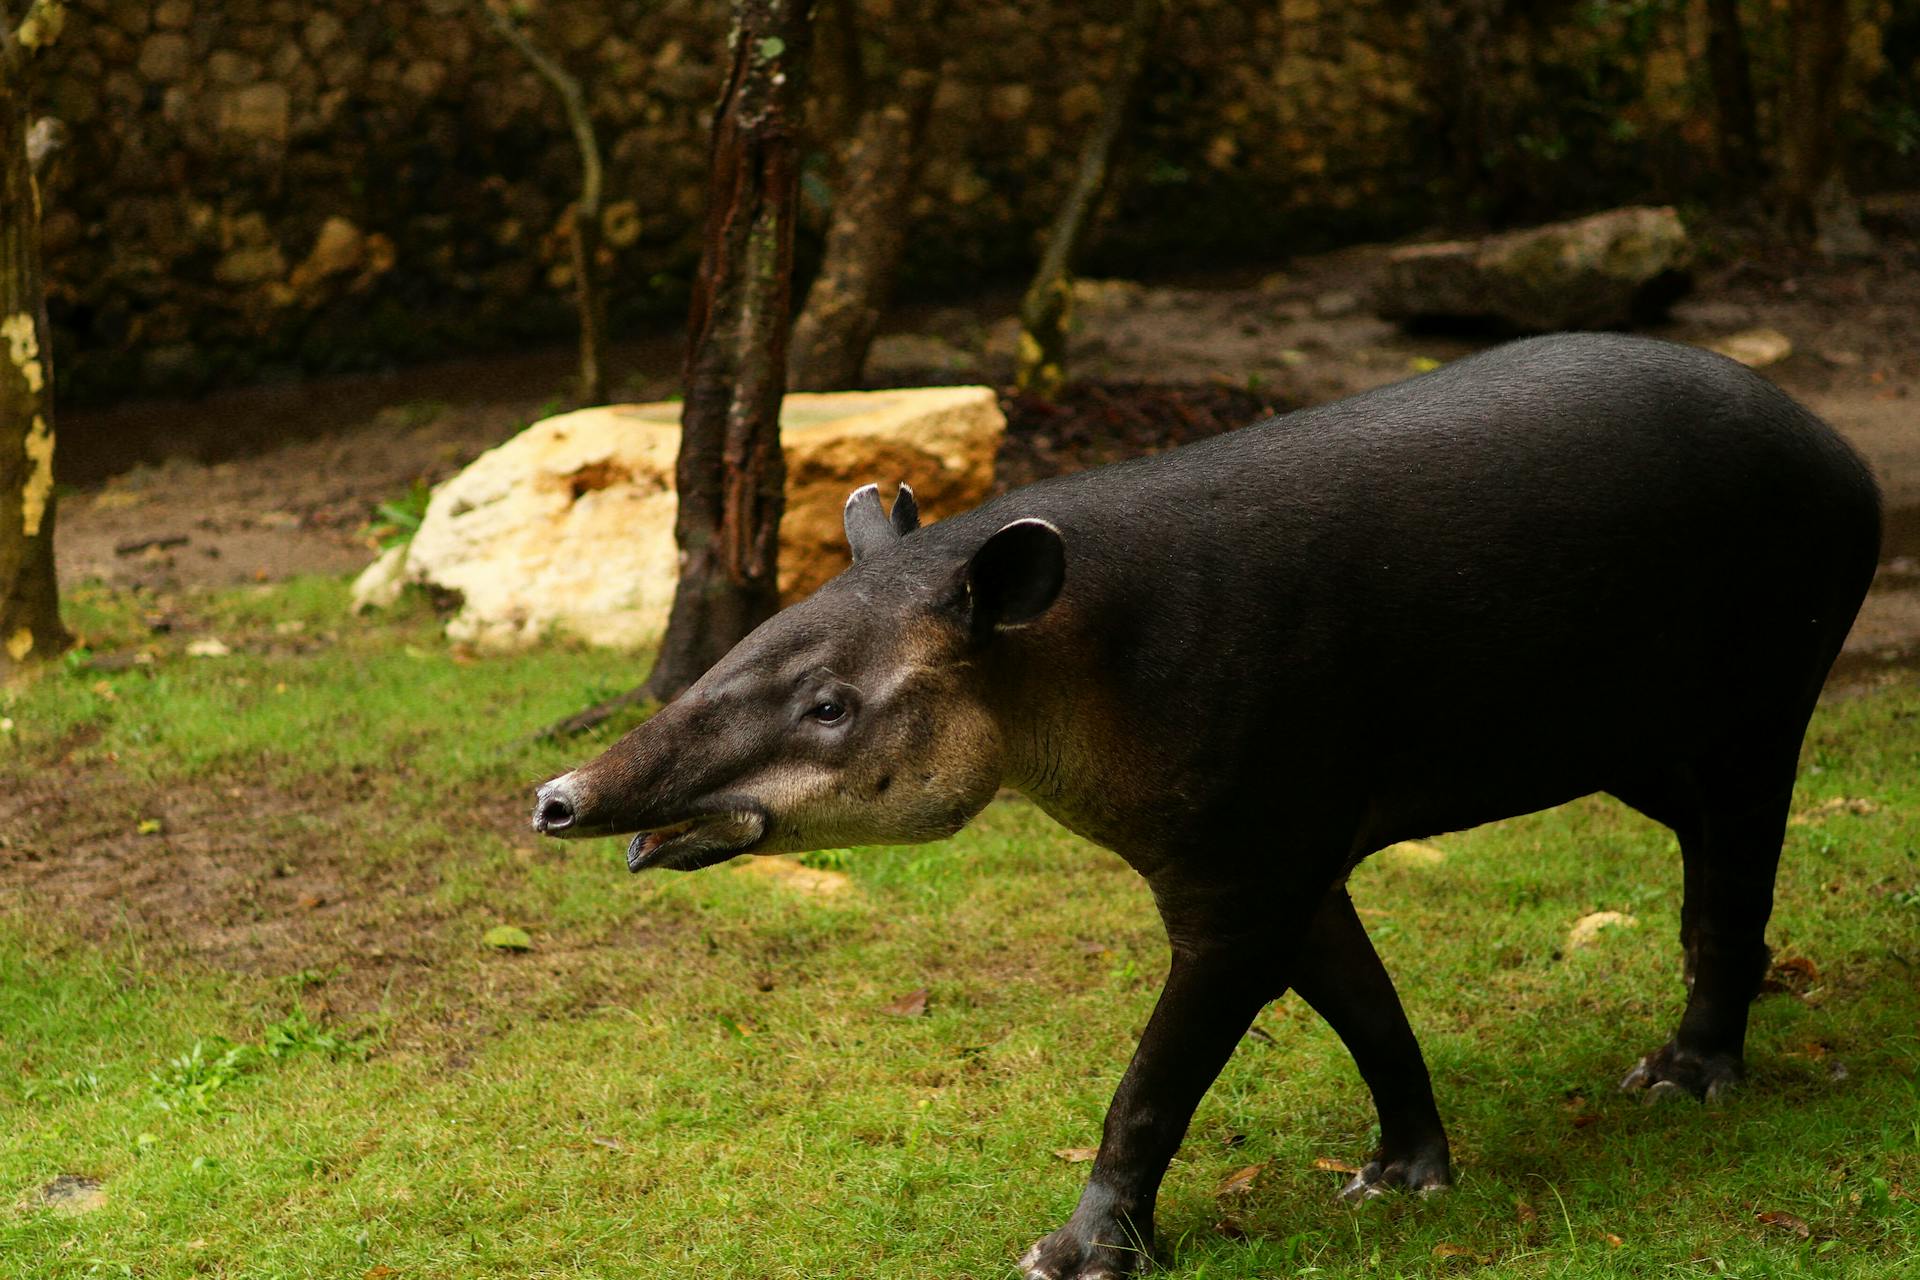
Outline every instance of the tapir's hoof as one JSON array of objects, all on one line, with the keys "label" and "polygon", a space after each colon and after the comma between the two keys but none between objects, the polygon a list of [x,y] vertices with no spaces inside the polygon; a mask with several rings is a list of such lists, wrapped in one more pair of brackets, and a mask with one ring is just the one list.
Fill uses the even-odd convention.
[{"label": "tapir's hoof", "polygon": [[1121,1280],[1134,1274],[1146,1259],[1145,1250],[1119,1246],[1097,1239],[1090,1239],[1078,1228],[1070,1223],[1031,1246],[1019,1263],[1024,1280]]},{"label": "tapir's hoof", "polygon": [[1357,1203],[1383,1196],[1394,1190],[1410,1191],[1423,1196],[1444,1192],[1451,1187],[1450,1165],[1447,1154],[1444,1149],[1438,1152],[1421,1153],[1405,1157],[1376,1156],[1337,1194],[1340,1200]]},{"label": "tapir's hoof", "polygon": [[1621,1081],[1620,1087],[1623,1092],[1643,1091],[1643,1105],[1654,1105],[1664,1100],[1685,1095],[1706,1103],[1713,1103],[1742,1079],[1742,1067],[1738,1056],[1719,1054],[1698,1054],[1670,1043],[1640,1059]]}]

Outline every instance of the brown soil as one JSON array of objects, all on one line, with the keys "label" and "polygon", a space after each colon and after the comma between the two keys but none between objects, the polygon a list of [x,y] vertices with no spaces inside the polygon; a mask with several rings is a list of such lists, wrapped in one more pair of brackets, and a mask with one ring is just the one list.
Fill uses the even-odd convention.
[{"label": "brown soil", "polygon": [[[79,456],[82,486],[61,500],[59,549],[63,578],[186,592],[201,587],[359,569],[373,554],[363,530],[378,504],[445,477],[552,404],[567,375],[563,351],[361,379],[229,393],[190,403],[148,404],[65,418],[61,446]],[[373,865],[347,854],[369,843],[341,833],[378,829],[379,784],[317,777],[299,795],[270,791],[254,778],[228,777],[161,792],[108,766],[88,766],[82,787],[64,757],[87,744],[75,740],[0,790],[0,886],[19,901],[97,923],[102,941],[129,925],[148,941],[226,970],[278,974],[319,963],[340,969],[323,999],[362,1012],[410,986],[446,989],[449,947],[418,867]],[[1470,338],[1407,334],[1368,315],[1361,304],[1380,257],[1371,249],[1303,261],[1283,275],[1158,288],[1110,286],[1090,292],[1073,358],[1085,381],[1054,405],[1008,398],[1009,436],[997,463],[1001,488],[1199,438],[1283,409],[1347,395],[1485,345]],[[1694,341],[1760,325],[1786,333],[1795,353],[1766,372],[1844,431],[1880,472],[1890,511],[1884,566],[1837,674],[1842,685],[1910,678],[1920,653],[1920,353],[1910,340],[1920,308],[1920,251],[1905,243],[1875,263],[1835,267],[1783,259],[1742,264],[1705,281],[1660,333]],[[993,306],[910,315],[918,337],[880,350],[873,381],[894,383],[936,364],[946,381],[1007,376],[1007,333]],[[565,970],[580,990],[596,989],[615,962],[601,943],[546,954],[524,967],[527,1000]],[[631,399],[671,391],[675,344],[660,340],[621,349]],[[520,812],[475,814],[492,831],[520,825]],[[83,442],[126,440],[129,466]],[[135,835],[140,819],[158,819],[158,833]],[[527,842],[526,858],[556,856]]]}]

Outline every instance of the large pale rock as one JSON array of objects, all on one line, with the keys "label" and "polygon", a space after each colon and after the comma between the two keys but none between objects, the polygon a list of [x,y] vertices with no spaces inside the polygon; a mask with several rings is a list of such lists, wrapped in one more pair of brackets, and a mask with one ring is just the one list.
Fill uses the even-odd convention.
[{"label": "large pale rock", "polygon": [[[679,402],[584,409],[536,423],[437,488],[404,558],[384,556],[355,585],[356,607],[384,604],[407,582],[458,595],[461,606],[447,628],[450,637],[488,648],[523,647],[552,632],[600,645],[631,646],[654,643],[663,632],[677,581],[674,472],[679,442]],[[788,471],[787,510],[782,526],[780,589],[788,602],[808,594],[848,563],[840,518],[847,493],[864,483],[911,483],[928,520],[976,505],[987,494],[1004,422],[990,387],[953,387],[869,392],[788,395],[782,414],[782,439]]]},{"label": "large pale rock", "polygon": [[1391,252],[1373,298],[1376,311],[1385,318],[1474,320],[1522,331],[1611,328],[1654,317],[1685,291],[1689,245],[1685,228],[1672,207],[1631,207],[1475,240],[1436,242],[1405,246]]}]

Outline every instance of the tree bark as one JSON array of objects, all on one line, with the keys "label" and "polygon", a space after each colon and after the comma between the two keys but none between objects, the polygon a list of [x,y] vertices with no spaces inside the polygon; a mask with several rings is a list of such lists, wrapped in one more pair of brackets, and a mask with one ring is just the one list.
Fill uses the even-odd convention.
[{"label": "tree bark", "polygon": [[1783,229],[1794,240],[1811,241],[1819,229],[1823,203],[1833,201],[1830,185],[1839,175],[1839,147],[1837,133],[1847,56],[1850,0],[1788,0],[1789,77],[1781,119],[1779,172],[1775,199]]},{"label": "tree bark", "polygon": [[1505,12],[1505,0],[1423,0],[1422,13],[1427,49],[1425,72],[1426,92],[1435,110],[1447,181],[1446,196],[1454,222],[1481,222],[1473,207],[1476,199],[1486,200],[1491,192],[1489,161],[1496,132],[1489,94],[1490,63],[1495,55],[1493,40]]},{"label": "tree bark", "polygon": [[791,314],[792,260],[803,86],[812,25],[806,0],[733,0],[730,77],[716,111],[711,138],[707,222],[690,311],[681,447],[676,469],[680,578],[659,658],[642,691],[661,702],[676,696],[778,607],[777,577],[778,529],[784,506],[785,467],[778,434]]},{"label": "tree bark", "polygon": [[1716,105],[1718,163],[1723,175],[1740,198],[1753,194],[1761,175],[1761,156],[1749,56],[1737,0],[1708,0],[1708,58]]},{"label": "tree bark", "polygon": [[[60,619],[53,552],[55,526],[53,374],[40,251],[40,193],[29,151],[28,58],[57,35],[62,14],[60,4],[42,1],[29,6],[16,29],[4,0],[0,0],[0,674],[15,665],[56,655],[72,642]],[[34,147],[43,163],[50,153],[44,145]],[[58,136],[54,131],[40,131],[42,139]]]},{"label": "tree bark", "polygon": [[1074,180],[1049,232],[1038,270],[1023,297],[1020,314],[1022,328],[1016,360],[1015,382],[1020,392],[1054,396],[1065,382],[1072,299],[1073,265],[1108,184],[1113,155],[1129,115],[1153,35],[1164,8],[1164,0],[1133,0],[1114,71],[1109,79],[1101,114],[1078,157]]},{"label": "tree bark", "polygon": [[835,191],[822,268],[813,283],[792,338],[789,380],[795,390],[830,391],[857,386],[882,314],[889,301],[907,241],[908,207],[919,173],[924,138],[938,82],[939,30],[948,7],[946,0],[931,0],[904,17],[901,65],[890,93],[879,93],[863,73],[856,97],[865,105],[839,150]]},{"label": "tree bark", "polygon": [[580,82],[533,42],[506,10],[487,0],[476,0],[493,26],[554,90],[561,101],[581,161],[581,193],[570,209],[570,240],[580,341],[579,395],[585,404],[598,404],[606,402],[605,320],[606,310],[598,263],[601,241],[603,163],[595,131]]}]

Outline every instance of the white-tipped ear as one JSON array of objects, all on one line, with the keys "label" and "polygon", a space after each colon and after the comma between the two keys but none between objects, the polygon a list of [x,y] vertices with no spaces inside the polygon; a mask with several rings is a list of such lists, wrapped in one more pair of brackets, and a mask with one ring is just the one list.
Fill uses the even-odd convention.
[{"label": "white-tipped ear", "polygon": [[989,537],[973,555],[966,570],[971,629],[977,637],[984,637],[995,629],[1031,622],[1052,606],[1064,584],[1066,561],[1064,538],[1058,528],[1044,519],[1030,517],[1011,522]]},{"label": "white-tipped ear", "polygon": [[868,484],[853,490],[843,507],[843,526],[853,559],[857,561],[880,550],[899,536],[893,530],[879,496],[877,485]]}]

